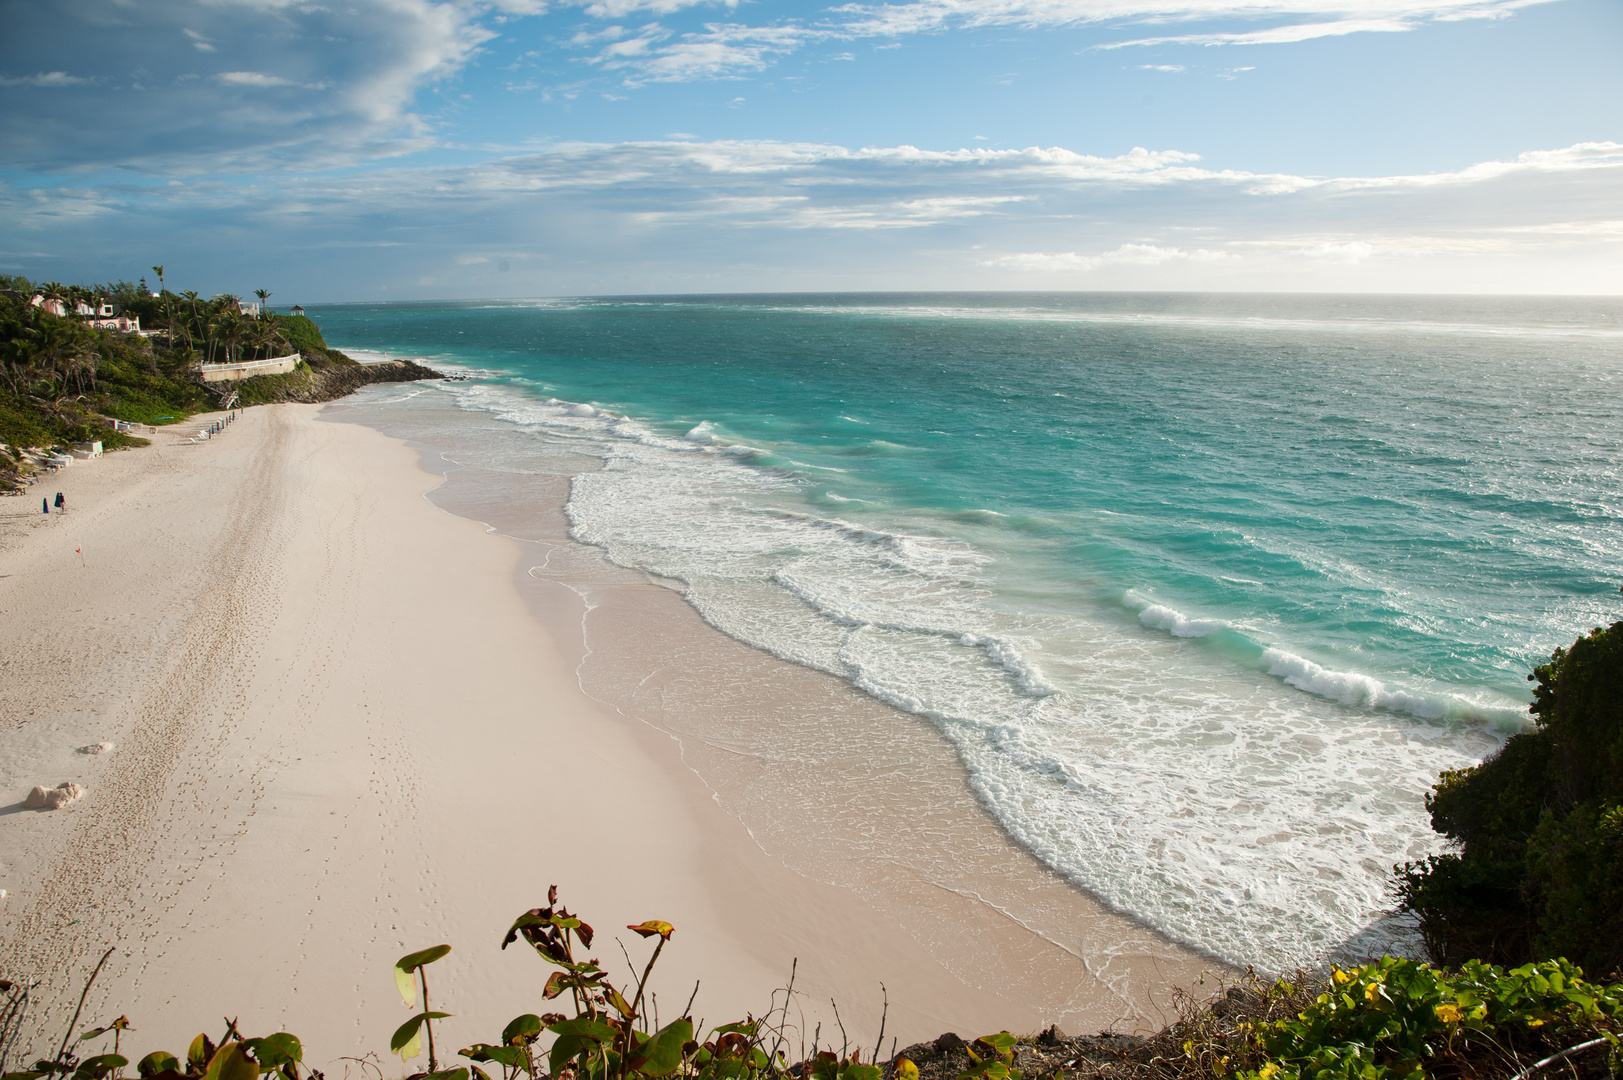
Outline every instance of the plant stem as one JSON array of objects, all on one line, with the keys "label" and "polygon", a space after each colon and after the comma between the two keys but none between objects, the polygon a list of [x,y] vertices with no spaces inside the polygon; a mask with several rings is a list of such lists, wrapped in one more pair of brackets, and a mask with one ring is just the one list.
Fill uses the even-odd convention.
[{"label": "plant stem", "polygon": [[427,1017],[430,1010],[428,992],[426,981],[426,965],[418,966],[418,972],[421,980],[423,993],[423,1002],[429,1049],[429,1073],[437,1072],[437,1063],[432,1026],[432,1019]]},{"label": "plant stem", "polygon": [[637,987],[637,993],[632,1005],[632,1013],[638,1013],[643,997],[644,989],[652,969],[660,954],[666,939],[662,936],[647,964]]},{"label": "plant stem", "polygon": [[74,1029],[77,1025],[89,991],[102,967],[116,947],[109,947],[103,955],[87,981],[75,1012],[66,1032],[57,1056],[57,1061],[60,1062],[65,1054]]}]

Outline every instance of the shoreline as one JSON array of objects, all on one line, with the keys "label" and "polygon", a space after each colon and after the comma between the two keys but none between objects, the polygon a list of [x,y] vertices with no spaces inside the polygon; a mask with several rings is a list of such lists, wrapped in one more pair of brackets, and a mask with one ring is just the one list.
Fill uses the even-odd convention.
[{"label": "shoreline", "polygon": [[[891,1003],[890,1032],[909,1042],[955,1027],[1024,1029],[1053,1018],[993,987],[968,985],[909,919],[875,908],[871,894],[795,866],[796,845],[770,851],[728,787],[694,769],[703,733],[662,731],[586,695],[580,683],[622,669],[586,662],[616,638],[601,613],[576,658],[569,648],[574,605],[589,603],[569,582],[532,575],[538,547],[435,507],[456,485],[421,466],[420,451],[363,425],[318,419],[322,406],[249,408],[226,435],[196,448],[156,444],[73,471],[68,516],[7,533],[0,546],[3,763],[19,801],[30,785],[77,778],[86,798],[51,814],[0,808],[0,964],[46,978],[31,1022],[38,1044],[53,1040],[101,946],[120,946],[91,994],[86,1017],[130,1012],[139,1049],[182,1047],[222,1006],[237,1010],[246,1031],[295,1030],[314,1062],[382,1048],[404,1015],[387,973],[396,956],[442,939],[457,949],[442,965],[447,1046],[490,1038],[513,1013],[535,1007],[545,971],[537,958],[496,956],[501,930],[556,882],[570,907],[604,928],[657,916],[679,927],[660,982],[673,998],[701,980],[698,1011],[713,1021],[763,1009],[797,957],[810,1027],[825,987],[839,997],[848,1028],[871,1039],[883,980]],[[1135,1014],[1152,1025],[1156,999],[1220,966],[1160,942]],[[1004,925],[954,924],[974,955],[992,946],[1015,976],[1048,957],[1010,946],[1043,938],[1004,918]],[[644,581],[590,583],[634,624],[661,596],[718,639],[674,593]],[[1122,1021],[1124,999],[1107,989],[1072,1020]],[[108,755],[75,755],[74,746],[113,741]],[[1071,974],[1108,986],[1079,957]]]}]

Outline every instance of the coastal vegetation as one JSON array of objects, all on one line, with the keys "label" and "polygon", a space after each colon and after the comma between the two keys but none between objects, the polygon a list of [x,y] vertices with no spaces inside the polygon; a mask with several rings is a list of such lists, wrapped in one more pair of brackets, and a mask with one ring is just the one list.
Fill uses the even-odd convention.
[{"label": "coastal vegetation", "polygon": [[[206,299],[193,292],[150,291],[127,281],[88,286],[36,283],[19,276],[0,275],[0,488],[7,487],[24,465],[24,448],[63,450],[75,443],[98,440],[108,449],[145,444],[146,440],[117,430],[112,421],[157,425],[179,422],[192,413],[221,408],[234,392],[239,404],[331,400],[369,382],[429,378],[436,374],[415,364],[399,364],[371,371],[326,344],[316,324],[304,316],[245,310],[237,297],[224,295]],[[204,383],[199,376],[199,364],[272,358],[296,353],[301,358],[294,371],[224,383]]]},{"label": "coastal vegetation", "polygon": [[1519,965],[1540,957],[1563,956],[1591,971],[1610,972],[1623,965],[1623,621],[1580,637],[1533,671],[1535,728],[1511,736],[1500,751],[1475,767],[1445,772],[1427,801],[1435,829],[1455,842],[1456,850],[1400,868],[1399,887],[1402,905],[1417,916],[1428,952],[1439,962],[1454,966],[1474,958]]},{"label": "coastal vegetation", "polygon": [[[453,1015],[430,1007],[426,969],[452,950],[445,944],[407,954],[392,972],[411,1017],[394,1032],[389,1047],[405,1063],[427,1054],[426,1066],[407,1080],[1062,1080],[1413,1080],[1426,1077],[1526,1080],[1555,1065],[1567,1076],[1614,1075],[1623,1058],[1623,983],[1595,983],[1565,959],[1508,968],[1472,959],[1453,972],[1399,956],[1270,981],[1251,975],[1206,1003],[1181,993],[1179,1019],[1154,1035],[1065,1036],[1053,1028],[1020,1037],[1003,1030],[968,1042],[955,1034],[885,1053],[883,1027],[866,1063],[840,1027],[839,1049],[793,1026],[794,980],[773,996],[766,1012],[699,1032],[691,1015],[698,985],[679,1015],[662,1024],[650,976],[675,927],[657,919],[625,928],[654,944],[640,974],[626,953],[633,980],[618,986],[590,952],[594,928],[559,904],[554,886],[545,905],[518,916],[503,938],[503,949],[521,939],[554,969],[539,990],[541,999],[567,1011],[524,1012],[513,1018],[493,1041],[475,1043],[456,1052],[466,1065],[440,1060],[433,1023]],[[321,1071],[304,1066],[302,1042],[289,1032],[246,1038],[232,1019],[217,1041],[200,1032],[182,1057],[161,1049],[146,1054],[134,1066],[138,1080],[324,1080]],[[123,1080],[130,1064],[118,1045],[131,1023],[125,1015],[77,1035],[77,1011],[55,1054],[0,1080]],[[14,1051],[29,989],[0,981],[0,1063]],[[94,1040],[112,1041],[82,1059],[75,1048]],[[380,1065],[369,1063],[376,1080],[386,1076]]]}]

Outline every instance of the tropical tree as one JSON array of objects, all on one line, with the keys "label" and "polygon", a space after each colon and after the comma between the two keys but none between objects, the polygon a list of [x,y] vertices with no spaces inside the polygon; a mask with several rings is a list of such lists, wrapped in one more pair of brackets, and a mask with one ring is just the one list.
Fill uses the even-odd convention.
[{"label": "tropical tree", "polygon": [[254,293],[261,303],[261,318],[268,318],[269,314],[267,306],[269,297],[273,294],[269,291],[262,288],[254,290]]},{"label": "tropical tree", "polygon": [[76,393],[84,393],[86,381],[94,387],[96,354],[91,347],[92,337],[82,329],[82,324],[69,320],[48,319],[39,321],[25,332],[23,374],[28,385],[37,386],[42,380],[52,401],[59,402],[69,395],[70,383]]}]

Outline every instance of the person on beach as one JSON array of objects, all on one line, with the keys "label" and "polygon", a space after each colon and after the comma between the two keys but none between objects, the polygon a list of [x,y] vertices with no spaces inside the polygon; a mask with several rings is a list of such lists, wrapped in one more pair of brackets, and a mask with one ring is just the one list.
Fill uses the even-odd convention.
[{"label": "person on beach", "polygon": [[42,496],[42,513],[46,514],[50,514],[50,506],[48,498]]},{"label": "person on beach", "polygon": [[55,507],[59,513],[65,512],[65,495],[61,492],[57,492],[55,498]]}]

